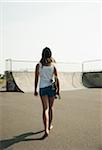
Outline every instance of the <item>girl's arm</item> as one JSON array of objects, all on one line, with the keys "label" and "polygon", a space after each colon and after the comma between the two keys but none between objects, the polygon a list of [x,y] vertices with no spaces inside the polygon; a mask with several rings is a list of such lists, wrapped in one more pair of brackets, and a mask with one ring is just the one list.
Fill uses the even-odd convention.
[{"label": "girl's arm", "polygon": [[35,70],[35,78],[34,91],[34,95],[37,96],[38,94],[37,89],[39,76],[39,64],[37,64]]},{"label": "girl's arm", "polygon": [[57,88],[56,94],[58,94],[59,96],[60,86],[58,76],[56,67],[54,67],[54,71],[55,81]]}]

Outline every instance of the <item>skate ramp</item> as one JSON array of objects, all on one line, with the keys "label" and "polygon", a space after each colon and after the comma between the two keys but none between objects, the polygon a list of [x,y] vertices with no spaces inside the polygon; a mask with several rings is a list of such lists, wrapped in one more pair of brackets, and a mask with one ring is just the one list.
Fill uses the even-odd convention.
[{"label": "skate ramp", "polygon": [[[27,93],[35,91],[34,90],[34,77],[35,73],[33,72],[12,72],[12,80],[15,83],[10,85],[14,85],[10,87],[13,87],[12,89],[9,89],[9,87],[7,87],[8,91],[13,91],[14,88],[14,91],[17,91],[15,90]],[[72,90],[82,89],[85,88],[82,83],[82,73],[78,72],[69,72],[67,73],[63,72],[59,72],[58,75],[60,83],[60,87],[61,91]]]},{"label": "skate ramp", "polygon": [[82,81],[84,86],[90,88],[102,88],[102,71],[98,72],[89,72],[83,73],[82,77]]},{"label": "skate ramp", "polygon": [[20,89],[24,92],[33,92],[34,90],[34,72],[13,72],[13,76],[15,80],[16,83]]},{"label": "skate ramp", "polygon": [[82,83],[82,73],[80,72],[67,72],[69,73],[65,72],[59,72],[58,75],[60,83],[61,91],[72,90],[76,90],[85,88]]},{"label": "skate ramp", "polygon": [[23,92],[16,83],[15,78],[14,80],[13,73],[10,71],[5,71],[6,83],[6,91],[9,92]]}]

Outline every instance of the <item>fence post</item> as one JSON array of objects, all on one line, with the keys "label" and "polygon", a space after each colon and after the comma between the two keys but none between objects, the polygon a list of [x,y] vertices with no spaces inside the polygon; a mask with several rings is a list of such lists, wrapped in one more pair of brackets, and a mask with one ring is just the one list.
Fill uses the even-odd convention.
[{"label": "fence post", "polygon": [[12,59],[7,59],[5,60],[6,62],[6,71],[12,71]]}]

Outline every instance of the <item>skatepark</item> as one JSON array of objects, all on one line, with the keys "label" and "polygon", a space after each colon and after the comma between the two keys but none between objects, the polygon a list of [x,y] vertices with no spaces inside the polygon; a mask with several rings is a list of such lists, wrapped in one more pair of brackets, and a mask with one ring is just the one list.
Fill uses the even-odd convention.
[{"label": "skatepark", "polygon": [[[22,1],[20,0],[1,0],[0,3],[0,73],[0,150],[102,150],[102,64],[101,39],[101,19],[102,13],[101,9],[102,3],[100,0],[67,0],[63,1],[57,0],[58,1],[29,0],[31,1],[26,0]],[[60,83],[60,91],[61,99],[56,98],[54,104],[53,128],[45,139],[42,138],[45,132],[44,129],[42,117],[42,105],[40,96],[34,96],[35,64],[42,60],[45,60],[45,65],[51,65],[48,63],[55,59],[53,62],[57,69]],[[52,53],[47,57],[43,56],[43,51],[45,48],[50,49]]]},{"label": "skatepark", "polygon": [[[9,79],[5,82],[9,81],[9,91],[4,92],[0,92],[0,109],[1,113],[0,120],[1,124],[0,125],[0,149],[3,150],[5,149],[10,150],[46,150],[44,149],[53,150],[58,150],[56,149],[62,150],[66,149],[75,150],[101,150],[102,148],[102,92],[102,88],[99,87],[89,88],[87,86],[89,78],[83,77],[82,81],[82,72],[58,72],[60,82],[61,90],[61,100],[57,99],[55,100],[54,111],[54,118],[53,122],[54,128],[50,132],[49,136],[46,139],[42,140],[42,137],[44,133],[44,129],[41,116],[42,110],[41,101],[38,95],[36,98],[33,94],[34,76],[34,72],[29,72],[25,71],[21,72],[16,72],[14,71],[8,74]],[[101,72],[91,75],[92,81],[97,80],[97,84],[95,83],[92,85],[100,85],[99,82],[101,76]],[[19,90],[14,93],[14,89]],[[92,77],[96,77],[93,80]],[[89,73],[87,76],[90,77]],[[85,82],[83,85],[83,81]]]}]

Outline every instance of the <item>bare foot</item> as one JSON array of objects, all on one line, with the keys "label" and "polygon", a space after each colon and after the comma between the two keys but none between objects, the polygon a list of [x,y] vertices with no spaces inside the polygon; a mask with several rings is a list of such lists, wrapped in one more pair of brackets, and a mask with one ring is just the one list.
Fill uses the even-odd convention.
[{"label": "bare foot", "polygon": [[46,129],[45,134],[48,134],[49,136],[49,130],[47,130]]},{"label": "bare foot", "polygon": [[45,133],[42,138],[42,139],[46,139],[44,138],[48,137],[49,133],[49,130],[45,131]]},{"label": "bare foot", "polygon": [[41,139],[44,139],[48,137],[48,134],[46,132]]},{"label": "bare foot", "polygon": [[51,125],[50,128],[50,130],[53,129],[53,125]]}]

